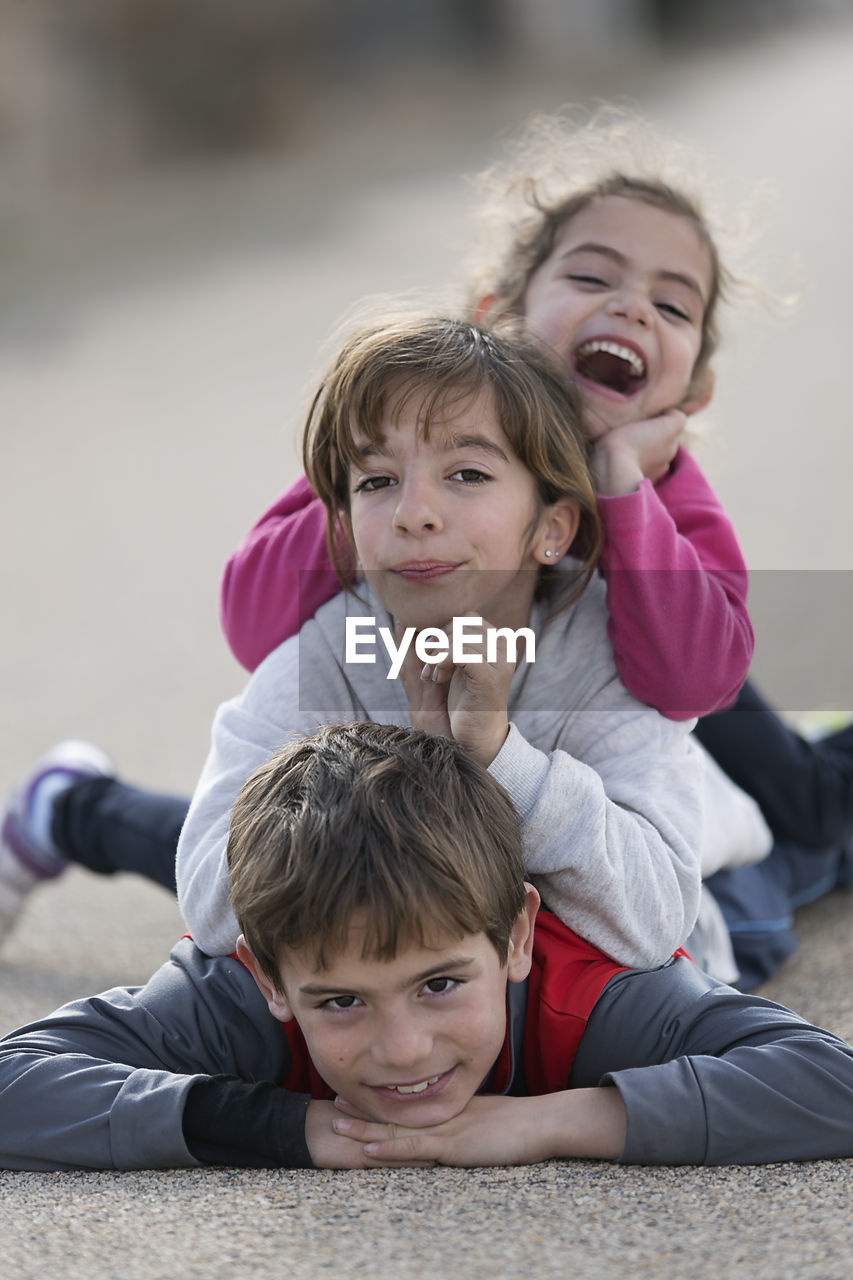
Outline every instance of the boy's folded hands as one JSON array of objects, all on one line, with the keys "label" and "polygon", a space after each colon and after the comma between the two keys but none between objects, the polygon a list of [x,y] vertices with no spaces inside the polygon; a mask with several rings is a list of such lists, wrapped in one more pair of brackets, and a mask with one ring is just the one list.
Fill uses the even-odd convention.
[{"label": "boy's folded hands", "polygon": [[[340,1096],[331,1104],[309,1104],[309,1114],[316,1105],[325,1109],[315,1115],[316,1125],[306,1123],[307,1140],[315,1164],[324,1163],[329,1167],[418,1166],[440,1164],[467,1167],[530,1164],[553,1158],[616,1159],[625,1145],[626,1117],[620,1094],[615,1088],[584,1088],[547,1095],[528,1097],[476,1095],[457,1116],[435,1126],[413,1129],[401,1125],[369,1121]],[[332,1111],[331,1134],[321,1132],[329,1121],[329,1107]]]}]

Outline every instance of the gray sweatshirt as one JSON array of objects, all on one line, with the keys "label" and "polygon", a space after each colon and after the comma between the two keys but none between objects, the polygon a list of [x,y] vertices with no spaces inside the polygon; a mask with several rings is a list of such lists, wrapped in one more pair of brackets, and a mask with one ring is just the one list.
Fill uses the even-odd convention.
[{"label": "gray sweatshirt", "polygon": [[[764,856],[769,846],[767,830],[754,803],[719,773],[690,734],[692,722],[669,721],[628,693],[618,678],[609,641],[603,583],[597,578],[576,604],[551,616],[546,602],[535,604],[529,621],[536,637],[535,662],[521,660],[514,674],[509,697],[510,733],[489,770],[507,791],[521,818],[527,871],[548,906],[576,932],[622,964],[643,968],[661,964],[687,939],[699,909],[701,869],[714,830],[724,831],[728,857],[709,856],[718,865]],[[274,651],[255,672],[242,695],[222,705],[214,720],[212,746],[180,837],[176,866],[179,903],[197,945],[211,956],[233,952],[238,930],[230,904],[225,849],[231,807],[246,778],[286,741],[326,723],[357,719],[404,725],[410,723],[403,684],[387,678],[391,662],[383,646],[376,646],[376,663],[345,663],[345,618],[374,616],[377,625],[391,626],[389,617],[364,588],[364,601],[344,592],[327,603],[301,631]],[[714,812],[706,813],[711,792]]]}]

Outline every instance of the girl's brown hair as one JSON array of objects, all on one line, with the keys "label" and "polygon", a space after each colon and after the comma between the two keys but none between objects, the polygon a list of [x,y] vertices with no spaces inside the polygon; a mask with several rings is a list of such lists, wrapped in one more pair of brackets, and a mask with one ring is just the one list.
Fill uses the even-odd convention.
[{"label": "girl's brown hair", "polygon": [[[496,419],[514,452],[533,477],[540,507],[568,496],[579,506],[580,525],[571,553],[581,562],[571,599],[587,584],[597,559],[601,535],[595,495],[587,464],[588,445],[581,431],[579,402],[574,391],[566,387],[548,364],[546,356],[513,325],[487,331],[471,323],[451,318],[409,316],[361,328],[347,339],[313,400],[303,436],[303,461],[307,477],[326,507],[329,547],[341,580],[346,584],[338,530],[346,526],[350,508],[350,469],[362,459],[356,437],[378,443],[386,408],[396,417],[416,397],[419,420],[425,436],[444,413],[460,402],[485,392],[492,397]],[[554,571],[544,567],[545,578]]]}]

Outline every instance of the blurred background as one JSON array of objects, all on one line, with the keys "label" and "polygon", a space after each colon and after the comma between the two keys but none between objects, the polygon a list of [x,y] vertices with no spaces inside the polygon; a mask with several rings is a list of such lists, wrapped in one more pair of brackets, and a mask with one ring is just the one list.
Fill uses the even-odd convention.
[{"label": "blurred background", "polygon": [[853,281],[853,5],[847,0],[228,0],[1,0],[0,5],[0,515],[3,626],[0,632],[0,790],[54,738],[72,733],[100,740],[130,778],[176,789],[191,789],[205,756],[213,709],[244,682],[218,631],[216,588],[224,559],[259,513],[297,473],[297,436],[320,345],[346,309],[365,293],[453,285],[472,242],[470,176],[491,159],[501,139],[531,112],[618,97],[706,153],[737,183],[771,179],[779,197],[764,240],[771,287],[804,286],[798,313],[784,324],[753,311],[726,315],[715,403],[700,458],[733,516],[754,574],[759,675],[790,711],[853,706],[847,662],[853,560],[848,372]]}]

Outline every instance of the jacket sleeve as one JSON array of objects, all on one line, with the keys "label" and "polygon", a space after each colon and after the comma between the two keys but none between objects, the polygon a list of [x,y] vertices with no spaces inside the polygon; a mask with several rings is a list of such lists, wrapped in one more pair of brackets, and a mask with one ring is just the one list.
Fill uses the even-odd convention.
[{"label": "jacket sleeve", "polygon": [[637,1164],[745,1164],[840,1157],[853,1155],[853,1048],[829,1032],[810,1025],[788,1009],[756,996],[746,996],[704,975],[684,958],[653,972],[620,974],[610,981],[592,1013],[572,1072],[571,1086],[613,1085],[619,1090],[627,1112],[627,1139],[620,1161]]},{"label": "jacket sleeve", "polygon": [[[183,1124],[184,1110],[196,1084],[206,1092],[208,1104],[194,1109],[199,1119],[191,1139],[199,1150],[223,1151],[222,1134],[212,1130],[217,1090],[234,1107],[245,1106],[242,1123],[249,1135],[259,1128],[253,1112],[259,1096],[269,1099],[262,1086],[281,1079],[289,1061],[286,1035],[270,1014],[251,977],[235,959],[206,957],[186,938],[174,948],[170,959],[143,988],[119,988],[68,1005],[0,1040],[0,1166],[13,1169],[52,1170],[76,1168],[125,1169],[196,1166],[203,1161],[189,1147]],[[289,1153],[292,1164],[311,1164],[303,1138],[306,1098],[277,1088],[274,1109],[265,1109],[278,1123],[268,1145]],[[235,1150],[233,1163],[258,1163],[253,1153]],[[232,1110],[232,1127],[241,1122]]]},{"label": "jacket sleeve", "polygon": [[755,642],[746,604],[747,570],[731,524],[695,461],[680,448],[669,473],[655,485],[645,479],[634,494],[598,498],[605,533],[600,568],[607,584],[608,630],[621,680],[637,698],[673,719],[688,719],[730,706],[747,675]]},{"label": "jacket sleeve", "polygon": [[286,638],[296,634],[304,621],[311,617],[322,604],[341,589],[327,550],[325,509],[303,476],[264,513],[226,563],[220,589],[220,619],[226,639],[236,659],[250,672]]}]

